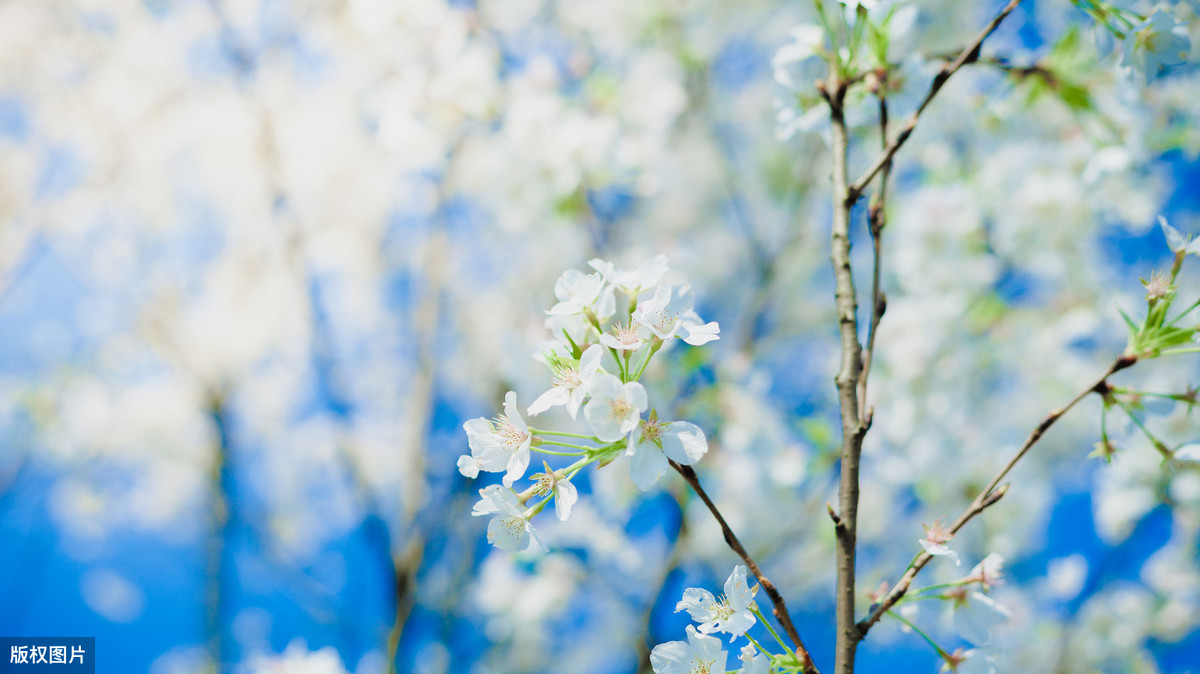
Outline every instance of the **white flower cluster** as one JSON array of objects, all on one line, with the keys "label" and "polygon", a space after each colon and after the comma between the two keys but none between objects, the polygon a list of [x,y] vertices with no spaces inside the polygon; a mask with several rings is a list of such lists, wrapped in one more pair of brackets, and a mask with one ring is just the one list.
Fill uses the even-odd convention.
[{"label": "white flower cluster", "polygon": [[[688,642],[675,641],[657,645],[650,654],[651,665],[655,674],[688,674],[699,671],[711,674],[724,674],[727,654],[722,648],[721,640],[708,635],[713,632],[724,632],[731,635],[731,641],[745,634],[756,622],[757,607],[753,600],[759,586],[750,589],[747,582],[747,567],[738,564],[724,584],[725,595],[718,599],[705,589],[687,588],[675,611],[687,610],[693,619],[701,624],[698,629],[690,625],[686,629]],[[771,656],[751,642],[741,649],[742,674],[767,674],[772,664]]]},{"label": "white flower cluster", "polygon": [[[551,371],[551,388],[538,396],[526,411],[532,417],[562,405],[573,420],[582,408],[590,434],[532,428],[517,407],[516,392],[507,392],[501,417],[471,419],[464,424],[471,452],[460,457],[457,464],[462,475],[475,479],[480,471],[504,473],[503,484],[484,488],[472,514],[493,516],[488,528],[488,540],[503,550],[522,550],[541,542],[530,521],[553,499],[557,518],[566,521],[579,494],[570,479],[589,464],[606,465],[622,455],[629,457],[631,476],[640,489],[648,491],[669,468],[668,459],[683,465],[693,465],[708,451],[704,431],[687,421],[664,421],[650,408],[646,391],[639,381],[653,355],[676,336],[691,345],[701,345],[720,338],[717,322],[703,322],[694,310],[689,286],[671,286],[662,281],[668,270],[667,257],[660,255],[631,270],[620,270],[607,260],[590,260],[591,274],[569,269],[555,283],[556,304],[548,310],[546,324],[555,337],[542,354]],[[545,461],[545,472],[532,475],[533,484],[522,492],[514,491],[513,484],[525,475],[533,453],[577,459],[572,464],[555,470]]]}]

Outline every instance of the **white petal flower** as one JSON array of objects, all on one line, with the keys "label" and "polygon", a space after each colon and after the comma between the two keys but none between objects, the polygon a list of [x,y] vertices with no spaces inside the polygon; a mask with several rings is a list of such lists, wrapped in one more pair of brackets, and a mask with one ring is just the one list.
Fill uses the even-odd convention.
[{"label": "white petal flower", "polygon": [[768,674],[770,665],[770,658],[763,654],[759,654],[753,645],[748,644],[741,649],[740,658],[742,665],[740,674]]},{"label": "white petal flower", "polygon": [[509,486],[524,474],[529,462],[532,437],[517,407],[515,393],[511,391],[505,395],[504,414],[489,421],[481,417],[469,420],[464,424],[474,465],[460,457],[458,464],[459,471],[471,478],[481,470],[492,472],[507,471],[504,480],[505,486]]},{"label": "white petal flower", "polygon": [[555,406],[565,405],[572,419],[576,418],[592,379],[599,371],[602,349],[594,344],[585,350],[578,361],[566,359],[551,355],[549,360],[554,373],[551,388],[536,399],[527,410],[530,415],[534,416]]},{"label": "white petal flower", "polygon": [[705,324],[693,310],[694,299],[688,286],[673,287],[661,284],[655,288],[652,298],[641,301],[633,314],[633,319],[647,328],[657,337],[665,341],[677,335],[690,344],[699,345],[719,338],[719,325],[714,322]]},{"label": "white petal flower", "polygon": [[977,645],[987,644],[990,639],[990,631],[992,627],[1011,618],[1011,611],[996,602],[990,597],[978,591],[972,591],[955,600],[954,624],[960,635],[967,641]]},{"label": "white petal flower", "polygon": [[683,465],[694,465],[707,451],[707,441],[702,429],[691,423],[682,421],[667,423],[660,422],[653,413],[648,419],[642,420],[631,435],[626,454],[631,457],[631,476],[636,485],[643,491],[649,490],[668,469],[667,457]]},{"label": "white petal flower", "polygon": [[587,310],[593,311],[598,318],[606,318],[615,313],[615,299],[612,288],[599,273],[585,274],[577,270],[566,270],[555,283],[555,294],[559,301],[547,313],[553,315],[565,316],[583,313]]},{"label": "white petal flower", "polygon": [[1190,41],[1188,37],[1186,24],[1178,22],[1172,14],[1160,9],[1140,24],[1129,29],[1124,44],[1124,50],[1121,65],[1139,74],[1148,82],[1152,82],[1164,68],[1185,64],[1190,52]]},{"label": "white petal flower", "polygon": [[1193,235],[1183,235],[1175,228],[1169,224],[1165,217],[1159,215],[1158,220],[1168,245],[1171,250],[1176,253],[1200,255],[1200,240]]},{"label": "white petal flower", "polygon": [[569,519],[572,508],[578,500],[578,493],[576,488],[567,477],[560,476],[555,471],[551,470],[548,464],[543,462],[545,472],[534,475],[532,479],[537,483],[536,493],[541,494],[553,493],[556,517],[561,521]]},{"label": "white petal flower", "polygon": [[688,642],[674,641],[655,646],[650,655],[651,666],[655,674],[725,674],[727,653],[721,649],[721,643],[719,639],[698,633],[693,626],[686,626]]},{"label": "white petal flower", "polygon": [[541,546],[540,538],[530,522],[516,495],[508,488],[497,485],[491,485],[479,491],[481,500],[474,505],[473,516],[494,515],[488,525],[487,540],[501,550],[516,551]]},{"label": "white petal flower", "polygon": [[605,333],[600,336],[600,343],[605,346],[620,351],[635,351],[649,342],[650,334],[647,329],[635,322],[629,325],[616,325],[612,327],[611,333]]},{"label": "white petal flower", "polygon": [[643,263],[634,271],[617,270],[612,263],[598,258],[589,261],[589,266],[598,271],[607,282],[620,289],[635,296],[645,290],[656,286],[669,269],[667,256],[661,254]]},{"label": "white petal flower", "polygon": [[921,547],[929,554],[935,556],[946,556],[954,561],[957,566],[962,564],[957,553],[948,547],[947,542],[955,535],[948,530],[940,519],[931,526],[925,524],[926,537],[918,540]]},{"label": "white petal flower", "polygon": [[469,454],[465,454],[460,456],[457,462],[457,467],[461,474],[472,479],[476,478],[480,469],[480,465],[479,461]]},{"label": "white petal flower", "polygon": [[997,553],[990,553],[978,564],[972,570],[963,580],[969,583],[978,583],[986,592],[994,585],[1002,584],[1004,577],[1004,557]]},{"label": "white petal flower", "polygon": [[725,595],[719,600],[706,590],[699,588],[685,588],[682,600],[678,602],[675,611],[687,610],[694,620],[701,623],[699,630],[706,634],[713,632],[725,632],[732,635],[731,641],[745,632],[757,622],[751,610],[758,586],[752,589],[747,585],[747,568],[743,565],[737,565],[724,585]]},{"label": "white petal flower", "polygon": [[636,428],[641,414],[647,407],[647,397],[644,387],[638,382],[622,383],[618,377],[610,374],[598,374],[593,379],[589,388],[590,400],[585,409],[585,417],[594,435],[604,442],[615,442]]}]

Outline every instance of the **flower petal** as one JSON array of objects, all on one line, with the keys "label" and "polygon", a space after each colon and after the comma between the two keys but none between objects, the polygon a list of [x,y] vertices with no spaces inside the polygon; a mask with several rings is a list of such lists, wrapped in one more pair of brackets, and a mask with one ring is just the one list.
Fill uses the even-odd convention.
[{"label": "flower petal", "polygon": [[706,454],[708,447],[704,433],[699,427],[689,422],[677,421],[666,425],[662,438],[662,449],[670,459],[684,465],[692,465]]}]

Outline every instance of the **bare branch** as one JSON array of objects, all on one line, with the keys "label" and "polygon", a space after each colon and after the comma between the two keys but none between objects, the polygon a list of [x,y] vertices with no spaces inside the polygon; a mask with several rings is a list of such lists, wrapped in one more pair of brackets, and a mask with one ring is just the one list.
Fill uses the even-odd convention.
[{"label": "bare branch", "polygon": [[[1007,490],[1007,485],[1001,487],[1000,483],[1015,466],[1055,423],[1081,400],[1092,393],[1104,394],[1108,389],[1107,379],[1114,374],[1136,364],[1137,357],[1126,355],[1117,359],[1099,379],[1079,393],[1063,407],[1053,410],[1037,425],[1017,451],[959,517],[950,528],[950,533],[956,533],[969,521],[1000,500]],[[913,562],[893,589],[879,602],[872,607],[868,616],[858,623],[858,631],[864,637],[874,624],[904,596],[916,576],[933,557],[923,551]]]},{"label": "bare branch", "polygon": [[849,193],[852,200],[856,200],[863,192],[872,179],[887,165],[912,134],[920,116],[928,105],[952,76],[965,65],[976,61],[979,57],[982,44],[996,29],[1000,24],[1023,0],[1011,0],[987,25],[968,46],[966,46],[952,62],[946,64],[934,78],[926,95],[901,131],[863,175],[849,187]]}]

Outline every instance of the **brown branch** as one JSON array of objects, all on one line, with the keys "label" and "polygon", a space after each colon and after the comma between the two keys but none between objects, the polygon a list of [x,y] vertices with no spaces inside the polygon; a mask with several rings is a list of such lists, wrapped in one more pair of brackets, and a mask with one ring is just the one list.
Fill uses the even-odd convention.
[{"label": "brown branch", "polygon": [[849,222],[851,206],[854,200],[847,185],[848,136],[843,107],[847,85],[835,79],[831,90],[826,90],[826,98],[831,110],[833,155],[833,217],[831,237],[831,261],[834,267],[836,308],[841,342],[841,363],[835,380],[838,391],[842,426],[842,447],[840,456],[839,517],[841,526],[835,527],[837,548],[836,627],[835,670],[838,674],[852,674],[859,633],[855,624],[855,582],[857,515],[859,499],[859,478],[861,449],[866,427],[861,421],[858,389],[862,367],[862,347],[858,339],[857,298],[850,258]]},{"label": "brown branch", "polygon": [[772,582],[766,577],[732,530],[717,507],[700,484],[697,474],[691,466],[682,465],[670,459],[670,464],[684,479],[705,504],[721,528],[725,540],[729,547],[742,559],[770,599],[773,605],[773,613],[779,623],[796,646],[796,654],[800,659],[805,672],[814,674],[818,672],[804,643],[791,620],[782,596]]},{"label": "brown branch", "polygon": [[987,25],[968,46],[964,48],[952,62],[946,64],[934,78],[926,95],[897,137],[893,140],[865,173],[849,187],[849,194],[854,201],[862,194],[868,184],[891,160],[912,134],[920,116],[928,105],[952,76],[965,65],[975,61],[979,58],[981,45],[996,29],[999,25],[1023,0],[1011,0]]},{"label": "brown branch", "polygon": [[[870,205],[868,213],[868,227],[873,247],[872,292],[872,312],[868,332],[867,344],[862,357],[862,370],[859,377],[858,388],[858,397],[860,404],[860,423],[869,429],[873,419],[873,409],[867,402],[868,379],[874,359],[873,357],[878,326],[886,310],[886,297],[881,287],[882,245],[881,235],[886,222],[886,209],[887,191],[892,165],[890,159],[881,171],[879,189]],[[886,90],[877,91],[881,144],[886,150],[889,118],[886,94]]]},{"label": "brown branch", "polygon": [[[1132,366],[1138,361],[1136,356],[1124,355],[1117,359],[1099,379],[1080,392],[1063,407],[1053,410],[1037,425],[1017,451],[953,524],[950,528],[950,533],[956,533],[969,521],[1000,500],[1007,490],[1007,485],[1000,487],[1000,483],[1015,466],[1042,437],[1044,433],[1081,400],[1093,392],[1103,395],[1109,390],[1107,379],[1114,374]],[[922,551],[913,562],[893,589],[879,602],[872,606],[869,615],[857,624],[860,638],[865,636],[874,624],[904,596],[916,576],[932,558],[928,553]]]}]

